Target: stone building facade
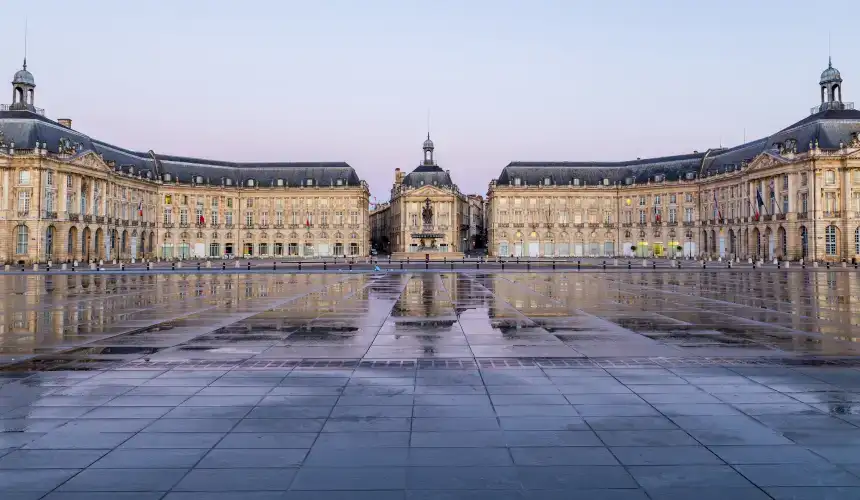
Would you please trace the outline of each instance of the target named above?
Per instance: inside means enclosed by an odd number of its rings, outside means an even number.
[[[489,251],[491,255],[544,257],[609,256],[761,258],[836,260],[860,258],[860,111],[841,99],[842,78],[831,63],[820,78],[821,104],[812,109],[811,115],[770,136],[731,148],[719,148],[685,155],[618,162],[514,162],[505,167],[499,177],[490,183],[488,218]]]
[[[269,257],[309,258],[331,256],[366,256],[369,252],[368,186],[347,163],[237,163],[132,151],[99,141],[72,129],[70,119],[48,120],[35,104],[35,81],[25,65],[13,78],[13,103],[0,109],[0,260],[10,263],[177,258]]]
[[[452,180],[449,171],[440,169],[434,158],[435,145],[428,135],[423,144],[424,158],[421,164],[407,175],[400,168],[395,169],[395,180],[391,190],[390,202],[373,212],[370,226],[387,229],[387,234],[378,236],[380,241],[386,241],[390,252],[395,256],[406,257],[411,253],[431,258],[460,258],[469,245],[469,205],[467,197],[461,193]]]

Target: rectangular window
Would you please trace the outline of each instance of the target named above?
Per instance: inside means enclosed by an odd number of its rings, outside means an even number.
[[[296,243],[289,243],[288,248],[288,256],[298,256],[298,244]]]
[[[611,212],[607,211],[604,211],[604,212],[603,222],[606,224],[611,224],[612,222],[612,216]]]
[[[66,175],[66,185],[67,189],[72,189],[73,185],[73,179],[71,175]]]
[[[284,223],[284,215],[283,211],[277,211],[276,214],[276,219],[275,224],[279,225],[283,225]]]
[[[517,177],[515,178],[514,179],[514,185],[516,186],[520,186],[521,184],[521,178]]]
[[[852,204],[854,211],[860,213],[860,193],[853,193],[852,196]],[[855,214],[855,217],[859,215]]]
[[[685,222],[693,222],[693,209],[691,208],[686,208],[685,211]]]
[[[789,209],[789,199],[788,195],[783,195],[782,198],[782,212],[783,214],[788,213]]]
[[[628,210],[627,212],[626,210],[624,215],[625,219],[624,222],[629,224],[632,223],[632,212]]]
[[[639,205],[641,206],[645,206],[646,204],[646,197],[644,196],[640,196],[639,199]]]
[[[29,185],[30,183],[30,172],[26,170],[21,170],[23,171],[19,171],[18,182],[18,184],[23,185]]]
[[[646,211],[644,210],[639,210],[639,223],[642,224],[646,223]]]
[[[259,250],[258,255],[263,256],[267,256],[268,254],[268,245],[265,243],[261,243],[257,246]]]
[[[185,207],[180,210],[180,224],[188,224],[188,211]]]
[[[785,173],[782,177],[782,189],[784,190],[788,190],[788,175],[786,174]]]
[[[248,227],[249,226],[253,225],[253,212],[246,212],[245,223]]]
[[[654,205],[661,205],[661,194],[660,196],[659,194],[654,196]]]
[[[218,243],[210,243],[209,248],[209,256],[213,258],[215,258],[220,257],[220,244]]]
[[[227,198],[226,203],[227,201],[227,208],[233,208],[233,199],[231,198]]]
[[[692,193],[685,193],[685,202],[689,203],[693,201],[693,198]]]
[[[53,171],[49,170],[47,171],[46,172],[46,182],[47,186],[53,186],[54,184],[54,176]]]
[[[356,225],[359,223],[358,220],[358,212],[354,211],[350,213],[350,224]]]
[[[30,191],[19,191],[18,207],[18,211],[21,212],[28,213],[30,209]]]
[[[321,216],[320,218],[321,224],[326,225],[328,224],[328,220],[327,218],[328,214],[326,211],[322,211],[324,212],[321,212]]]
[[[267,225],[268,223],[268,211],[265,211],[261,213],[261,224],[263,225]]]
[[[219,213],[217,209],[212,209],[210,215],[210,223],[213,224],[218,224],[219,222]]]
[[[826,172],[825,170],[825,183],[829,185],[835,184],[836,182],[836,176],[835,171],[831,170],[827,170]]]
[[[675,208],[670,208],[669,211],[669,222],[672,223],[676,223],[677,221],[677,209]]]
[[[676,204],[676,194],[671,194],[670,197],[670,204]]]
[[[163,223],[165,224],[169,224],[173,222],[172,219],[172,209],[166,206],[163,210]]]
[[[801,204],[800,202],[801,208],[801,213],[806,214],[808,210],[808,197],[807,193],[802,193],[801,196]]]
[[[233,225],[233,212],[228,210],[225,214],[225,224],[229,225]]]
[[[252,198],[248,198],[247,200],[246,198],[246,208],[253,208],[253,200]]]
[[[274,243],[274,255],[279,256],[283,256],[283,243]]]

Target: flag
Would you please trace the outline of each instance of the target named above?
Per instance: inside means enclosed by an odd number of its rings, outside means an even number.
[[[203,215],[201,214],[199,217],[199,224],[205,224],[205,219]]]
[[[757,205],[756,210],[756,219],[757,221],[760,214],[758,209],[762,207],[766,210],[764,211],[767,212],[767,207],[766,207],[762,197],[761,190],[757,188],[756,193],[756,201]]]
[[[138,210],[138,214],[141,218],[143,215],[142,204],[142,200],[139,201]]]
[[[306,227],[310,227],[310,223],[309,218],[308,216],[306,219]]]

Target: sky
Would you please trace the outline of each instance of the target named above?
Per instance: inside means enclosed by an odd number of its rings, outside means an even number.
[[[818,80],[830,53],[845,82],[844,100],[860,99],[860,30],[856,30],[856,2],[835,0],[819,5],[807,1],[557,0],[150,0],[139,2],[108,0],[0,0],[0,69],[11,77],[22,65],[25,19],[28,26],[28,66],[36,81],[36,105],[45,108],[50,118],[73,118],[73,129],[129,149],[234,161],[347,161],[368,184],[378,201],[388,200],[395,167],[411,171],[422,159],[421,146],[429,127],[439,165],[449,171],[462,192],[485,194],[489,183],[511,161],[607,161],[687,153],[764,137],[804,117],[819,100]]]

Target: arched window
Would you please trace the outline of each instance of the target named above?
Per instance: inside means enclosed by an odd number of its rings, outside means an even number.
[[[26,255],[28,252],[28,241],[29,237],[27,225],[19,225],[16,229],[16,254],[22,255]]]
[[[826,227],[825,234],[825,251],[826,255],[831,256],[837,255],[837,230],[835,226],[831,225]]]

